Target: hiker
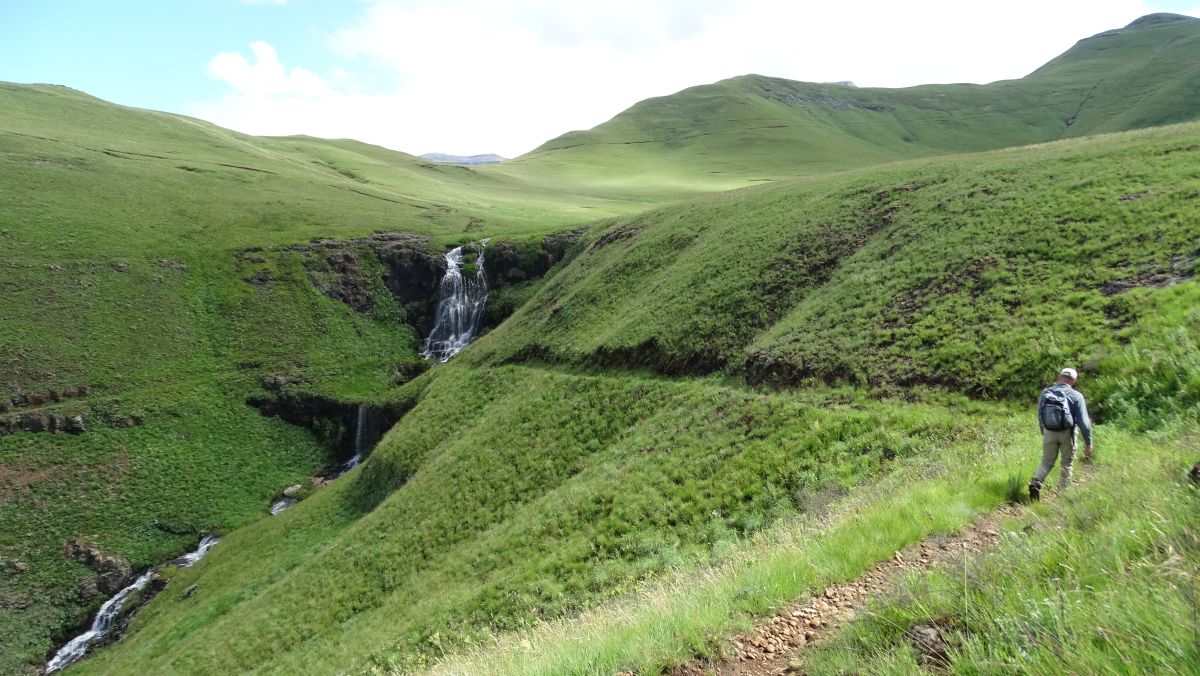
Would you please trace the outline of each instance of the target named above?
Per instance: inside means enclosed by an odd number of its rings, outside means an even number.
[[[1057,459],[1061,456],[1059,491],[1065,490],[1069,484],[1076,443],[1075,430],[1079,429],[1083,435],[1085,459],[1091,459],[1093,453],[1092,438],[1092,427],[1083,395],[1072,387],[1079,377],[1076,369],[1068,367],[1061,370],[1055,383],[1042,391],[1038,403],[1038,421],[1043,437],[1043,451],[1041,463],[1029,484],[1029,493],[1032,500],[1039,500],[1043,481],[1053,467]]]

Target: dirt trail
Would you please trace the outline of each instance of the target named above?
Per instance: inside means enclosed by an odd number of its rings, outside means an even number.
[[[1009,505],[985,515],[956,534],[933,536],[896,553],[892,558],[878,564],[851,582],[831,585],[816,596],[787,606],[765,621],[751,634],[734,636],[735,655],[724,659],[696,660],[671,672],[674,676],[775,676],[781,674],[802,674],[802,670],[792,665],[807,647],[820,642],[854,619],[874,597],[892,588],[898,577],[907,572],[928,570],[961,561],[964,553],[979,552],[990,548],[1000,541],[999,524],[1004,517],[1018,514],[1021,508]],[[908,631],[919,652],[935,658],[944,645],[936,627],[921,625]]]

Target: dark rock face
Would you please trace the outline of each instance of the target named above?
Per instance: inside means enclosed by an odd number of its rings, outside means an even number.
[[[63,432],[77,435],[86,432],[86,424],[82,415],[70,415],[37,410],[3,417],[0,417],[0,436],[22,431],[37,433],[58,433]]]
[[[21,427],[27,431],[36,433],[41,432],[52,431],[51,426],[51,422],[52,418],[43,411],[34,411],[23,414],[20,419]]]
[[[573,248],[583,237],[584,229],[577,229],[549,235],[536,245],[523,245],[510,241],[502,241],[490,245],[486,252],[486,270],[490,288],[500,288],[508,284],[517,283],[542,277],[556,264],[566,258]]]
[[[345,303],[358,312],[369,312],[375,304],[370,295],[372,283],[366,271],[369,267],[363,256],[373,253],[382,269],[382,284],[404,308],[406,321],[422,336],[428,335],[434,324],[440,282],[446,271],[444,252],[431,249],[429,237],[405,233],[380,233],[369,238],[341,242],[322,240],[288,248],[305,256],[310,280],[322,293]],[[551,234],[538,241],[500,241],[490,243],[485,252],[485,268],[489,289],[496,290],[542,277],[555,265],[569,257],[586,232],[582,228]],[[478,252],[477,243],[464,246],[466,260],[473,261]],[[489,316],[488,326],[505,318]]]
[[[1189,473],[1189,479],[1193,485],[1200,486],[1200,461],[1197,461],[1191,469]]]
[[[61,429],[66,433],[78,435],[86,431],[86,427],[84,421],[83,416],[78,415],[65,418],[61,425]]]
[[[374,306],[374,302],[370,295],[370,285],[358,264],[357,256],[352,251],[336,251],[326,255],[323,260],[334,277],[324,290],[325,294],[348,305],[357,312],[369,312]],[[310,280],[316,286],[322,286],[310,271]]]
[[[436,310],[439,283],[446,270],[446,263],[441,255],[429,250],[427,238],[407,236],[378,242],[376,252],[384,268],[383,284],[405,308],[408,321],[422,336],[428,334],[432,327]]]
[[[96,586],[99,591],[108,596],[115,594],[130,583],[133,578],[133,571],[129,562],[123,558],[113,555],[104,554],[99,548],[81,539],[65,542],[63,548],[63,555],[79,562],[97,573]]]

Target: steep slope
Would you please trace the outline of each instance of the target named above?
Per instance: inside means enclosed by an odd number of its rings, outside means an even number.
[[[949,528],[1010,492],[996,473],[1017,473],[1030,441],[1027,418],[998,403],[972,402],[946,389],[1003,399],[1027,397],[1064,361],[1082,363],[1095,409],[1111,423],[1119,406],[1153,425],[1181,412],[1196,415],[1200,354],[1195,342],[1199,227],[1192,215],[1200,184],[1192,156],[1200,145],[1200,125],[1193,124],[979,155],[928,160],[707,198],[613,223],[510,319],[455,359],[407,386],[417,402],[363,467],[279,517],[233,534],[199,566],[179,573],[174,585],[197,585],[195,595],[163,594],[140,616],[126,640],[80,665],[80,672],[257,670],[268,673],[413,668],[465,641],[569,613],[632,588],[671,565],[712,560],[778,519],[816,512],[839,493],[876,480],[898,487],[897,500],[866,513],[872,536],[839,531],[832,543],[816,540],[822,565],[845,574],[936,528]],[[580,372],[576,366],[646,366],[662,371],[712,368],[728,365],[725,379],[672,380],[641,372]],[[753,580],[728,590],[741,607],[763,604]],[[811,386],[771,391],[747,387],[746,380]],[[974,480],[960,482],[969,457]],[[877,389],[831,388],[843,382]]]
[[[569,363],[647,367],[663,373],[705,373],[727,367],[756,382],[791,384],[815,381],[892,389],[927,383],[988,396],[1026,395],[1058,361],[1093,359],[1120,338],[1117,330],[1143,316],[1143,295],[1156,287],[1193,277],[1200,257],[1200,222],[1194,217],[1200,185],[1195,163],[1199,126],[1192,124],[964,157],[900,164],[723,195],[634,217],[609,229],[499,330],[483,339],[465,358],[480,364],[535,359]]]
[[[746,385],[867,386],[875,394],[927,397],[926,386],[1002,398],[1022,396],[1060,358],[1094,358],[1102,409],[1145,426],[1195,407],[1194,345],[1177,327],[1192,327],[1194,259],[1195,127],[946,161],[921,162],[697,200],[685,206],[591,226],[588,252],[549,282],[534,279],[569,258],[581,229],[543,239],[548,232],[753,179],[792,176],[808,157],[820,171],[1186,117],[1193,109],[1191,20],[1157,18],[1085,42],[1025,81],[886,92],[746,77],[645,104],[610,129],[623,151],[577,145],[552,162],[475,169],[440,165],[353,141],[248,137],[179,116],[122,108],[58,87],[0,85],[0,435],[0,494],[0,672],[37,664],[100,604],[95,572],[63,555],[62,543],[81,536],[139,569],[179,554],[201,537],[259,521],[280,489],[328,470],[353,440],[357,403],[401,409],[429,397],[364,469],[283,520],[258,525],[261,543],[230,538],[212,565],[238,571],[211,587],[222,595],[199,616],[168,598],[151,606],[144,622],[151,666],[205,670],[226,626],[240,633],[235,659],[283,670],[311,659],[405,663],[435,654],[440,636],[570,611],[625,589],[686,553],[703,558],[805,504],[800,491],[840,490],[955,436],[939,403],[915,412],[844,389],[756,396]],[[425,368],[416,355],[421,313],[436,283],[440,247],[486,237],[502,270],[491,322],[533,297],[518,317],[448,368],[396,390]],[[729,382],[672,383],[636,374],[558,373],[563,368],[644,367],[661,374],[722,372]],[[371,552],[380,533],[426,555],[385,561]],[[313,433],[258,414],[247,401],[271,411],[298,405]],[[564,555],[528,569],[516,554],[560,545]],[[446,594],[417,607],[405,593],[427,580]],[[630,491],[636,489],[672,505],[661,522]],[[627,156],[624,139],[639,129],[659,136]],[[326,602],[283,622],[314,587]],[[124,647],[96,665],[127,671]],[[329,588],[328,570],[348,569],[344,590]],[[288,541],[285,524],[300,525],[304,542]],[[490,571],[483,593],[474,586],[473,570]],[[259,634],[255,619],[267,616],[279,629]],[[261,600],[244,603],[247,591],[269,588]]]
[[[1088,38],[1026,78],[986,84],[926,85],[902,89],[858,88],[747,75],[643,101],[594,129],[565,134],[496,170],[507,175],[551,177],[561,185],[590,184],[617,194],[679,195],[698,190],[723,190],[762,181],[842,170],[887,161],[1044,142],[1062,137],[1123,130],[1195,119],[1200,111],[1200,20],[1176,15],[1150,15],[1122,28]]]
[[[322,473],[348,451],[355,404],[379,400],[390,387],[425,368],[416,351],[423,312],[435,295],[443,244],[494,236],[493,251],[510,264],[497,270],[527,285],[566,249],[542,250],[543,234],[594,215],[586,199],[550,194],[502,177],[487,177],[353,141],[254,138],[178,116],[120,107],[59,87],[0,84],[0,399],[0,674],[44,663],[48,649],[67,638],[114,589],[96,589],[97,572],[63,554],[63,543],[81,538],[137,571],[191,549],[202,534],[229,529],[260,519],[279,490]],[[320,412],[315,433],[261,414],[246,403],[282,395]]]

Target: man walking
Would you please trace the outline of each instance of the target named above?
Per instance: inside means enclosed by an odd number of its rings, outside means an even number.
[[[1055,384],[1043,390],[1038,400],[1038,421],[1043,437],[1043,451],[1041,463],[1030,482],[1029,491],[1032,500],[1039,500],[1042,483],[1061,455],[1059,490],[1065,490],[1070,482],[1076,440],[1075,429],[1079,429],[1083,436],[1085,444],[1085,458],[1090,459],[1093,453],[1092,438],[1092,427],[1083,395],[1072,387],[1079,376],[1074,368],[1063,368]]]

